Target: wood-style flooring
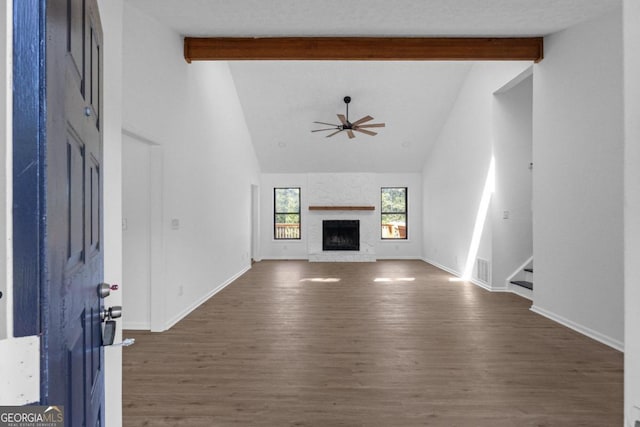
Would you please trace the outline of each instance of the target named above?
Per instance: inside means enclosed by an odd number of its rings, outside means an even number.
[[[124,349],[123,402],[124,426],[518,426],[618,426],[623,424],[623,354],[529,311],[530,301],[508,293],[491,293],[469,283],[448,281],[453,276],[421,261],[379,261],[375,263],[309,263],[305,261],[262,261],[166,333],[126,331],[125,336],[136,338],[136,345]]]

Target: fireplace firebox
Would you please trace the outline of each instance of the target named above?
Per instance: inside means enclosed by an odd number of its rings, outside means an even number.
[[[323,238],[322,251],[360,251],[360,233],[359,220],[323,220]]]

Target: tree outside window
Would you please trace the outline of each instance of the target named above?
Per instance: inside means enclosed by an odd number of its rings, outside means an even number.
[[[407,187],[383,187],[381,190],[381,239],[407,239]]]
[[[300,239],[301,235],[300,230],[300,188],[274,188],[274,239],[278,240],[295,239]]]

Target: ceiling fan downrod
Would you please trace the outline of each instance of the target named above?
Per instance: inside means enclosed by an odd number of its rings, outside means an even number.
[[[346,119],[348,126],[348,127],[343,126],[343,129],[351,129],[351,124],[349,121],[349,104],[351,101],[351,97],[349,96],[345,96],[344,99],[343,99],[346,105]]]

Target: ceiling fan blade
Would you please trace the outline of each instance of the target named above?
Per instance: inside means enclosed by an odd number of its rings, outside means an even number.
[[[353,126],[356,126],[362,123],[364,123],[373,120],[373,117],[372,117],[368,115],[360,119],[355,122],[352,123]]]
[[[333,126],[337,128],[339,125],[334,124],[330,123],[322,122],[318,121],[314,121],[313,123],[326,125]]]
[[[378,133],[374,132],[364,129],[354,129],[355,131],[363,133],[368,135],[373,136],[378,135],[376,134]]]
[[[341,132],[342,130],[343,129],[339,130],[326,136],[327,138],[330,137],[331,137]]]
[[[352,130],[350,129],[348,129],[347,132],[348,135],[350,139],[356,138],[355,137],[355,136]]]
[[[337,114],[337,116],[343,125],[348,126],[348,121],[347,121],[345,116],[341,114]]]
[[[332,130],[336,130],[336,129],[340,130],[340,128],[338,127],[333,127],[331,128],[321,129],[311,130],[311,132],[325,131]]]
[[[364,128],[381,127],[385,127],[385,123],[373,123],[371,124],[359,125],[358,128]]]

